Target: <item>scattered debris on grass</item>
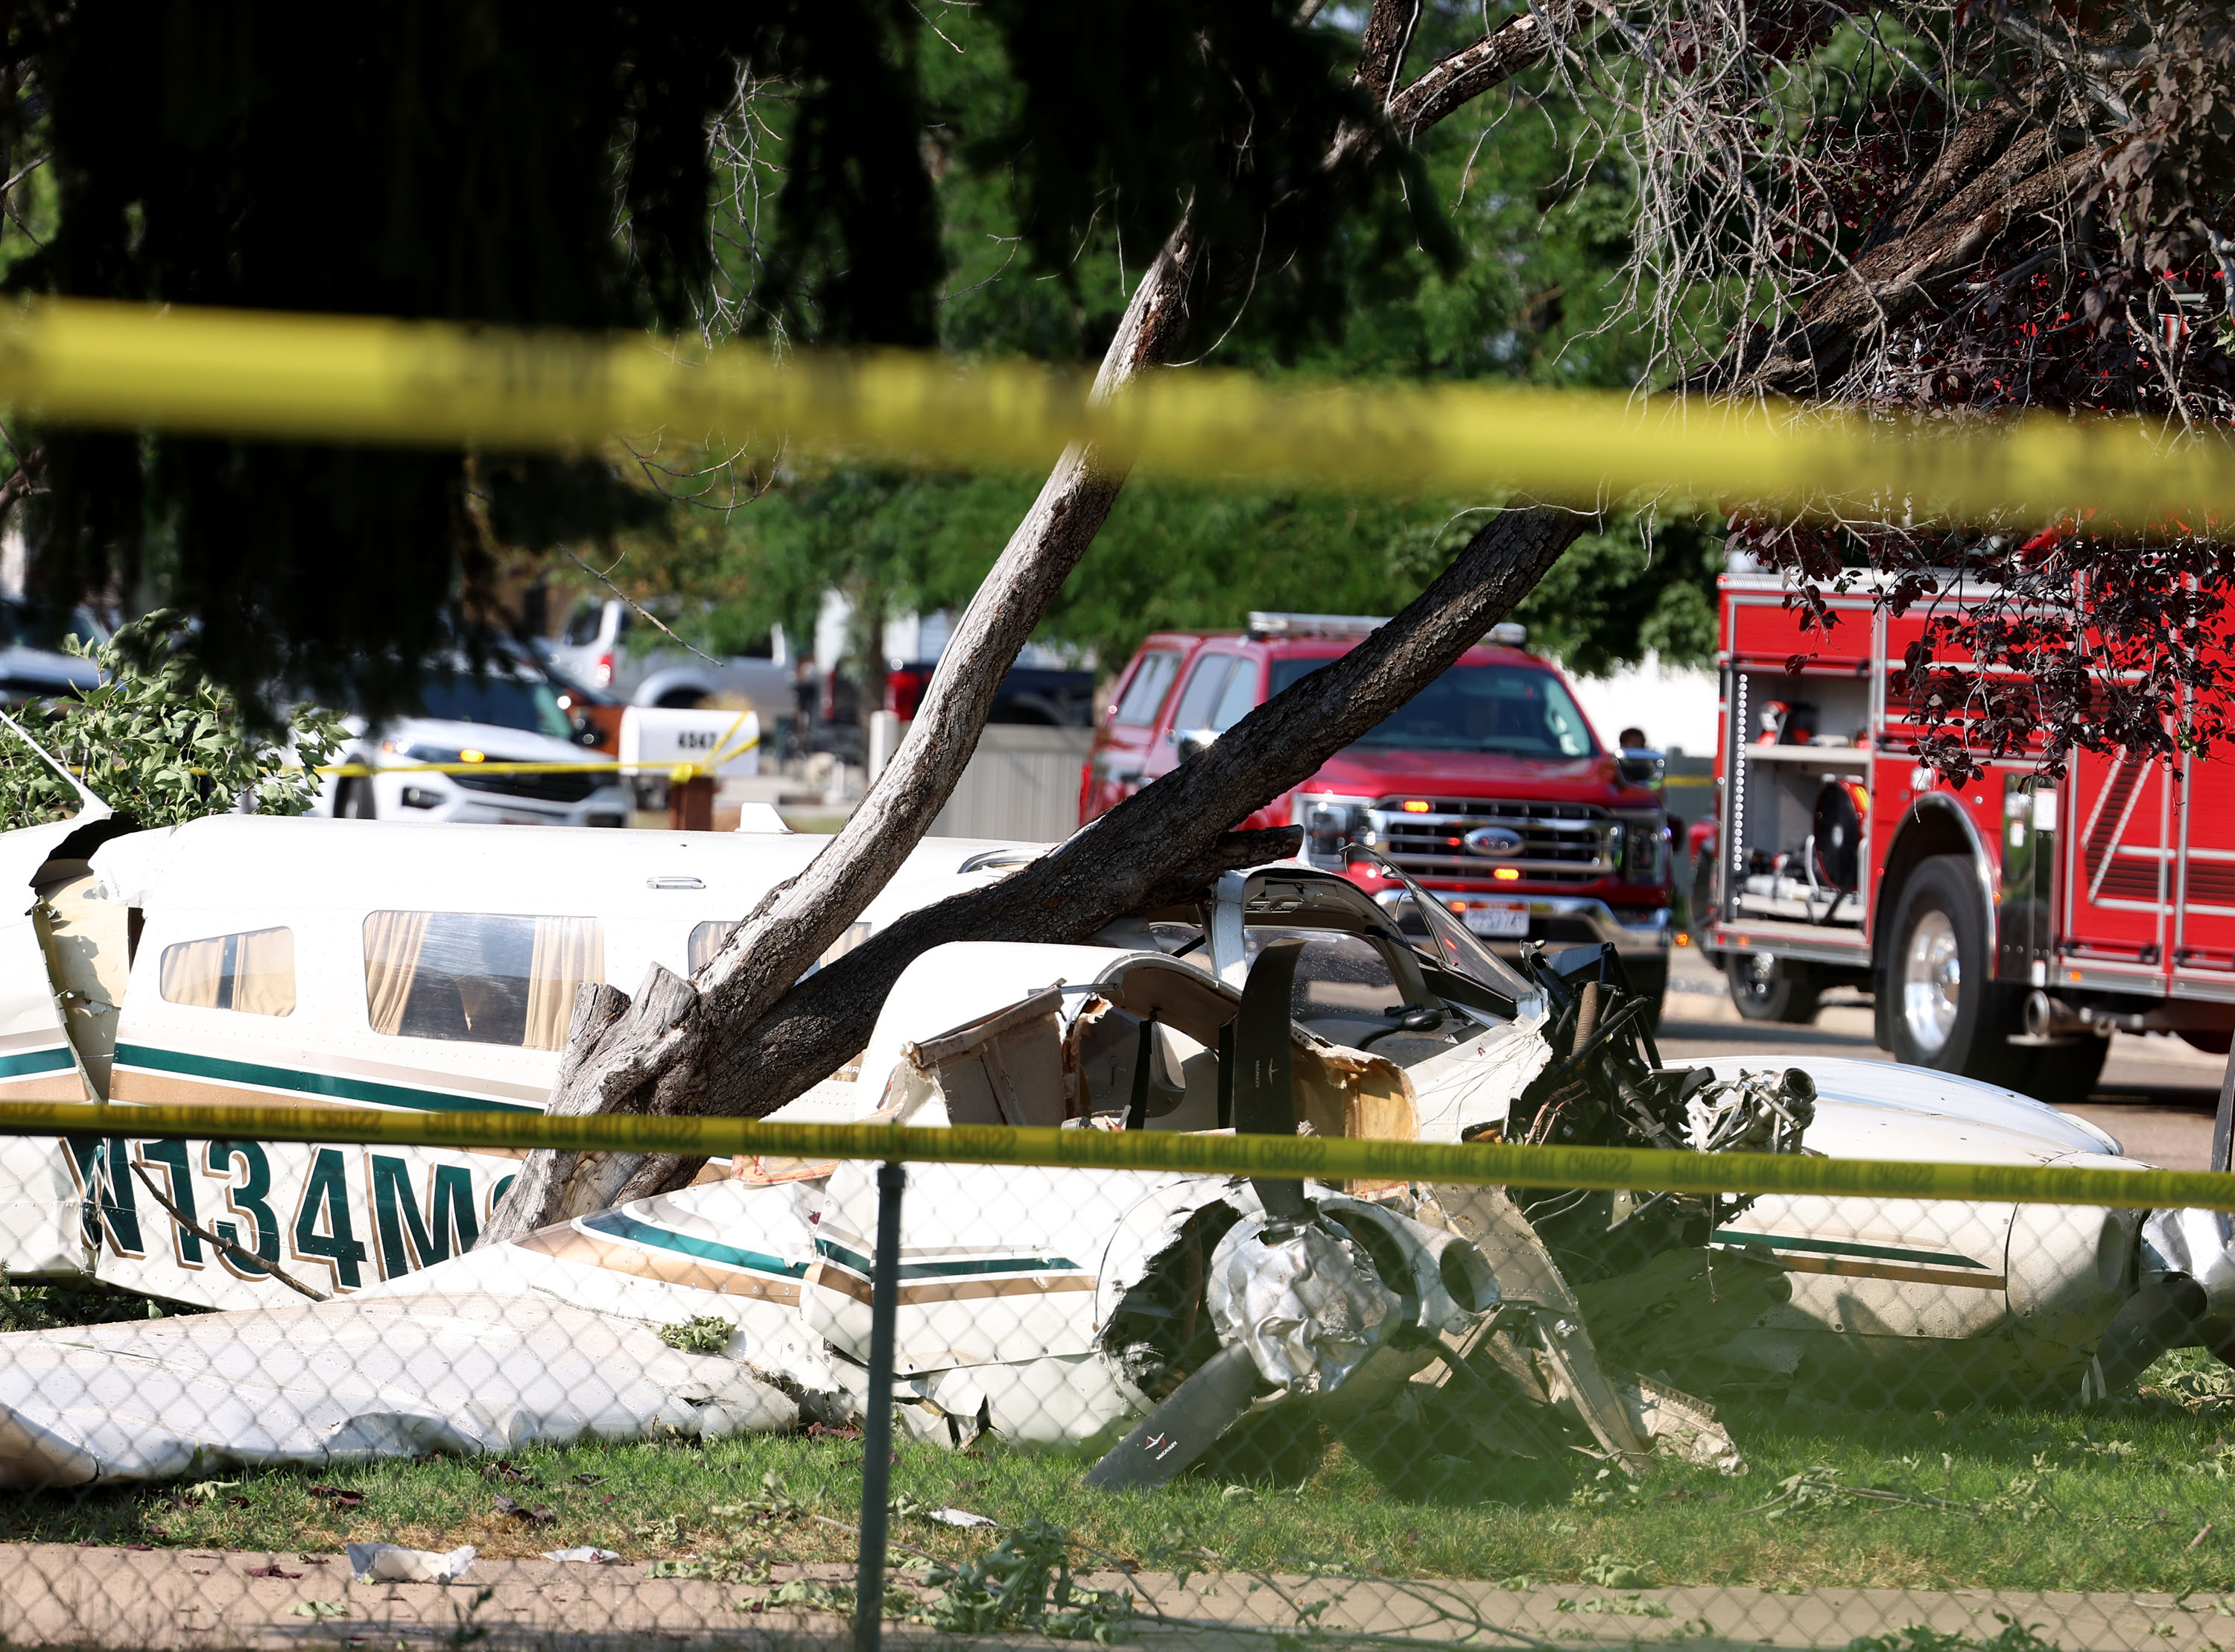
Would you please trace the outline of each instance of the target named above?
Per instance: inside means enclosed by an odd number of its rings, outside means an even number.
[[[719,1315],[700,1315],[678,1322],[660,1325],[656,1328],[659,1339],[668,1346],[680,1351],[700,1354],[720,1354],[728,1345],[736,1328],[731,1320]]]

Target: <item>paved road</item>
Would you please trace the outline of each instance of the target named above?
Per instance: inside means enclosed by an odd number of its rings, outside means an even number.
[[[2132,1157],[2169,1168],[2206,1169],[2213,1119],[2225,1061],[2167,1035],[2118,1035],[2099,1087],[2088,1103],[2070,1108],[2119,1139]],[[1658,1044],[1666,1060],[1735,1052],[1786,1050],[1875,1060],[1891,1059],[1872,1041],[1871,1006],[1852,991],[1828,995],[1817,1022],[1810,1027],[1745,1022],[1732,1005],[1722,979],[1694,950],[1678,950]]]

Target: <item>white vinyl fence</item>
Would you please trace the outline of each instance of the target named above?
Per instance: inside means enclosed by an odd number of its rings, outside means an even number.
[[[1081,774],[1093,739],[1091,728],[997,724],[986,727],[978,748],[952,798],[929,829],[932,836],[1004,839],[1053,843],[1067,837],[1077,828]]]

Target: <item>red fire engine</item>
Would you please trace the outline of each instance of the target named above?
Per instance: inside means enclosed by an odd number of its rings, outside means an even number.
[[[1752,1019],[1810,1022],[1825,987],[1854,985],[1874,996],[1877,1041],[1905,1062],[1956,1072],[2054,1100],[2084,1096],[2101,1073],[2112,1030],[2175,1032],[2201,1048],[2225,1053],[2235,1022],[2235,764],[2182,759],[2176,769],[2137,757],[2075,753],[2064,780],[2036,783],[2029,760],[2004,761],[1957,789],[1909,755],[1917,731],[1888,679],[1926,623],[1926,604],[1894,617],[1863,591],[1830,599],[1839,622],[1828,631],[1806,631],[1775,577],[1731,573],[1720,580],[1722,693],[1717,829],[1694,865],[1694,936],[1727,976],[1739,1009]]]

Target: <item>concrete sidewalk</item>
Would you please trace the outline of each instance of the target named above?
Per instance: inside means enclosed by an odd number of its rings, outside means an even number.
[[[652,1577],[643,1562],[597,1565],[534,1560],[478,1560],[457,1584],[353,1583],[343,1557],[0,1544],[0,1646],[119,1649],[370,1648],[381,1652],[442,1644],[596,1649],[646,1643],[835,1649],[847,1642],[848,1622],[833,1612],[755,1609],[769,1588]],[[1576,1586],[1511,1590],[1480,1582],[1384,1583],[1330,1578],[1142,1573],[1129,1581],[1144,1605],[1136,1640],[1271,1650],[1271,1638],[1311,1632],[1485,1645],[1625,1646],[1681,1641],[1695,1647],[1832,1648],[1914,1624],[1986,1638],[2000,1631],[2004,1613],[2065,1649],[2235,1646],[2235,1609],[2214,1598],[2115,1595],[1827,1590],[1791,1594],[1724,1587],[1625,1590]],[[911,1650],[960,1643],[954,1636],[894,1623],[888,1638]],[[780,1565],[775,1578],[848,1582],[847,1567]],[[1106,1570],[1084,1579],[1098,1588],[1127,1585],[1125,1576]]]

